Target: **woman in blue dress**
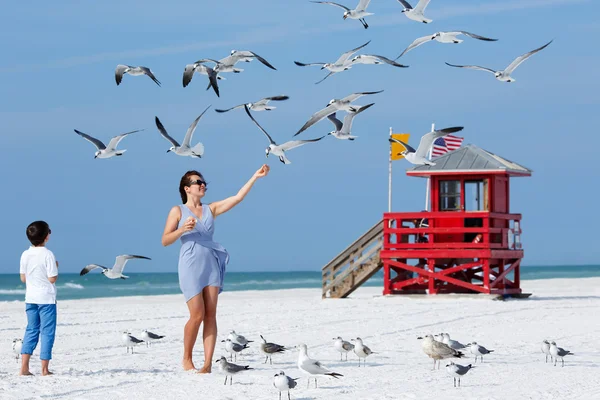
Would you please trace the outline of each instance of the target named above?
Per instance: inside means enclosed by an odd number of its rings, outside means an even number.
[[[202,204],[207,188],[203,175],[196,171],[187,171],[181,179],[179,189],[183,204],[173,207],[168,215],[162,239],[163,246],[169,246],[179,239],[182,245],[180,251],[178,269],[180,287],[184,295],[190,315],[184,329],[184,351],[182,363],[184,370],[196,370],[191,357],[200,326],[203,321],[204,366],[197,372],[210,373],[216,340],[217,330],[216,315],[218,294],[222,292],[225,267],[230,258],[224,247],[213,241],[214,219],[219,215],[227,212],[243,200],[252,187],[256,180],[267,175],[269,171],[269,165],[263,165],[239,191],[236,195],[208,204]]]

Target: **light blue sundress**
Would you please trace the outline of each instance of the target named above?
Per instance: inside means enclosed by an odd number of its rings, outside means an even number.
[[[198,217],[192,213],[188,206],[180,204],[181,216],[178,227],[182,226],[189,216],[196,218],[197,222],[193,230],[185,233],[180,237],[181,245],[178,268],[179,283],[186,302],[195,296],[201,293],[205,286],[219,286],[219,293],[222,293],[226,265],[229,260],[229,254],[223,246],[213,241],[214,227],[214,217],[208,204],[202,205],[202,217],[198,222]]]

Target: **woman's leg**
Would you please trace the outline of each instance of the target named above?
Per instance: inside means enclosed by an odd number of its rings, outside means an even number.
[[[204,365],[200,371],[202,373],[211,373],[213,355],[217,338],[217,323],[216,319],[217,305],[219,291],[219,287],[212,286],[208,286],[203,289],[202,295],[204,302],[204,307],[205,311],[203,333],[204,354],[205,360]]]
[[[183,362],[182,362],[184,370],[190,370],[195,369],[192,359],[192,353],[197,337],[200,325],[203,320],[205,312],[204,300],[202,294],[198,294],[189,300],[187,304],[190,314],[189,319],[184,328],[184,349]]]
[[[23,375],[31,375],[29,368],[29,363],[31,355],[38,344],[40,329],[40,318],[38,305],[27,303],[26,306],[26,313],[28,322],[23,340],[21,352],[22,356],[22,364],[20,374]]]

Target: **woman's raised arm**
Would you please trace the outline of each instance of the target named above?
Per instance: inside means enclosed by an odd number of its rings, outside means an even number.
[[[210,204],[211,209],[214,217],[215,217],[228,211],[241,202],[249,192],[256,180],[265,176],[269,173],[270,167],[265,164],[258,170],[257,170],[247,183],[242,187],[236,195],[227,198],[223,200],[217,201]]]

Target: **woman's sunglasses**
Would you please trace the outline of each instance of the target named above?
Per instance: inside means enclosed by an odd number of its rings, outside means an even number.
[[[194,184],[201,185],[207,186],[207,183],[204,181],[199,179],[197,180],[190,181],[188,186],[190,186]]]

